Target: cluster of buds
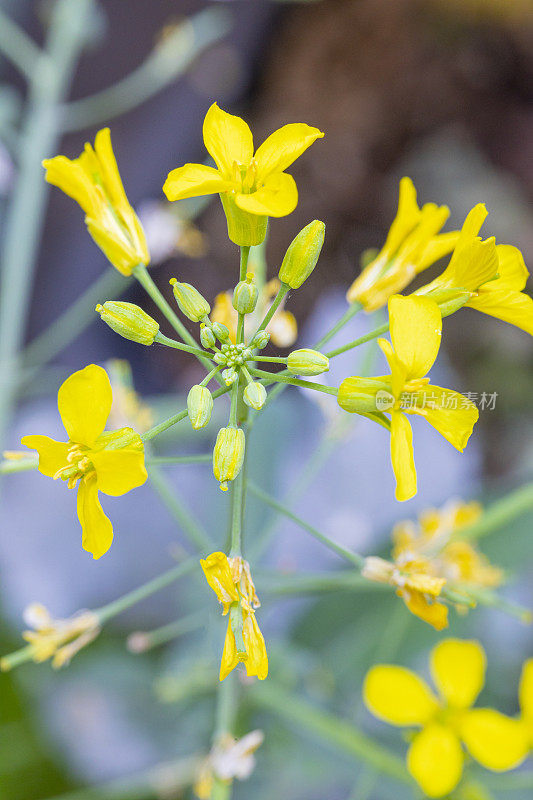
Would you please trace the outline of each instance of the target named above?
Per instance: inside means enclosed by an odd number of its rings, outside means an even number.
[[[253,314],[258,305],[259,290],[254,273],[241,271],[241,278],[234,289],[231,302],[239,323],[233,331],[224,323],[210,319],[211,305],[194,286],[173,277],[170,281],[175,301],[180,311],[188,320],[200,324],[199,345],[187,344],[167,338],[160,331],[158,323],[135,304],[117,301],[108,301],[96,306],[96,310],[110,328],[125,338],[147,346],[157,343],[187,351],[214,365],[201,382],[192,386],[187,397],[187,414],[193,428],[198,431],[209,424],[215,399],[207,385],[214,379],[231,391],[231,410],[229,424],[219,431],[213,453],[213,472],[223,491],[237,477],[243,464],[245,449],[245,435],[239,424],[246,412],[246,406],[258,412],[267,400],[268,373],[257,370],[256,362],[272,362],[284,365],[283,381],[295,381],[291,376],[316,376],[329,370],[329,359],[320,352],[307,348],[294,350],[285,358],[263,356],[261,351],[270,343],[270,333],[265,329],[289,291],[300,287],[316,266],[324,240],[324,223],[315,220],[305,227],[290,244],[279,271],[278,293],[252,335],[245,335],[244,317]],[[273,382],[280,380],[280,375],[273,375]],[[237,405],[241,410],[238,420]]]

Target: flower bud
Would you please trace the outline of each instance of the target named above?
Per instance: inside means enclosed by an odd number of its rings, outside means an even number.
[[[250,407],[257,411],[259,411],[263,406],[267,396],[266,388],[261,383],[253,382],[249,382],[245,388],[243,394],[244,402]]]
[[[213,453],[213,469],[216,480],[220,482],[220,488],[224,491],[228,490],[227,482],[235,479],[239,473],[243,463],[245,448],[245,436],[242,429],[234,427],[227,427],[219,430]]]
[[[337,400],[340,407],[344,410],[351,413],[372,413],[390,411],[394,407],[395,401],[390,383],[372,378],[353,376],[345,379],[341,384],[338,391]]]
[[[211,393],[207,387],[199,385],[193,385],[188,393],[187,404],[188,416],[194,429],[198,430],[206,426],[210,420],[213,407],[213,399]]]
[[[299,349],[290,353],[287,360],[287,366],[290,372],[297,375],[310,376],[314,376],[329,371],[329,359],[323,354],[311,349]]]
[[[224,342],[228,341],[229,337],[229,331],[226,325],[222,323],[218,322],[212,322],[212,330],[216,337],[220,342]]]
[[[227,386],[231,386],[238,378],[238,374],[234,367],[230,367],[222,372],[222,377],[224,381]]]
[[[102,320],[121,336],[125,338],[147,346],[152,345],[159,330],[159,324],[135,304],[117,301],[106,301],[104,305],[98,304],[95,309],[101,316]]]
[[[270,334],[265,330],[261,330],[255,335],[250,343],[250,347],[259,349],[263,349],[267,345],[270,340]]]
[[[210,305],[196,289],[191,284],[178,282],[176,278],[173,278],[169,281],[172,286],[175,299],[180,309],[184,315],[194,322],[198,322],[206,316],[210,311]]]
[[[325,226],[323,222],[315,220],[302,229],[289,246],[282,263],[279,273],[279,279],[284,283],[295,289],[299,288],[315,268],[323,245],[325,233]]]
[[[214,347],[216,343],[215,335],[210,327],[202,323],[200,333],[200,340],[202,345],[205,349],[209,349]]]
[[[245,280],[238,283],[234,290],[232,303],[235,310],[242,314],[252,313],[256,307],[258,296],[258,291],[257,287],[253,282],[253,273],[248,273]]]

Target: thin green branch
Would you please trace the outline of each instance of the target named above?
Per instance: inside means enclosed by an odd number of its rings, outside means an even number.
[[[263,383],[274,383],[278,382],[322,392],[330,395],[337,396],[338,392],[338,388],[328,386],[310,381],[303,380],[285,375],[280,373],[272,373],[257,369],[250,369],[250,373],[255,376],[262,379]]]
[[[313,349],[320,350],[363,308],[359,302],[353,302],[349,307],[345,313],[335,325],[315,344]]]
[[[138,631],[131,634],[128,638],[128,648],[131,652],[142,653],[170,642],[181,636],[199,629],[205,626],[206,622],[206,614],[202,611],[194,612],[173,622],[150,631]]]
[[[185,507],[178,494],[175,486],[171,484],[163,472],[157,466],[151,465],[148,469],[149,481],[175,520],[192,543],[203,553],[213,550],[214,545],[209,535],[200,524]]]
[[[513,520],[533,509],[533,483],[529,483],[520,487],[506,496],[490,505],[478,520],[467,526],[460,528],[453,534],[452,538],[462,540],[474,540],[490,534],[499,529],[504,527]]]
[[[0,462],[0,474],[12,474],[26,471],[35,470],[38,468],[39,461],[38,457],[25,458],[27,457],[19,459],[7,459]]]
[[[325,354],[329,358],[334,358],[334,357],[350,350],[366,343],[386,333],[389,329],[389,323],[387,322],[369,333],[347,344]]]
[[[186,408],[153,427],[144,433],[141,438],[144,442],[149,441],[179,422],[188,417],[188,412]],[[212,393],[213,398],[216,398],[229,392],[231,387],[224,386]]]
[[[16,22],[12,20],[6,12],[0,8],[0,53],[6,58],[10,60],[25,77],[32,81],[34,77],[35,71],[38,67],[42,56],[40,49],[34,42]]]
[[[167,337],[160,332],[157,332],[153,342],[166,346],[193,354],[201,358],[211,359],[211,354],[201,348],[181,343]],[[210,372],[214,372],[218,370],[213,370]]]
[[[270,307],[264,317],[261,323],[255,332],[254,336],[258,333],[266,328],[280,305],[290,289],[289,285],[282,282],[280,287]]]
[[[146,465],[180,465],[204,463],[212,463],[212,453],[208,454],[198,454],[183,456],[172,456],[168,457],[152,456],[146,458]]]

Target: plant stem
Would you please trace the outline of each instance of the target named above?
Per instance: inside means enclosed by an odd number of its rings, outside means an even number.
[[[145,459],[145,463],[150,466],[157,465],[171,465],[184,464],[207,463],[211,463],[212,459],[212,454],[195,454],[195,455],[167,457],[151,456]]]
[[[364,734],[350,723],[316,708],[305,701],[294,696],[270,680],[252,685],[249,693],[254,703],[268,712],[273,712],[297,727],[299,735],[304,731],[313,733],[329,745],[369,764],[380,772],[414,788],[414,783],[401,759]]]
[[[154,342],[173,348],[190,353],[199,357],[200,358],[204,358],[211,359],[211,354],[208,352],[200,348],[181,343],[167,337],[159,332],[158,332],[154,340]],[[218,368],[211,371],[214,372],[218,371]]]
[[[336,572],[317,574],[307,573],[303,574],[291,573],[274,576],[275,580],[268,576],[264,575],[262,571],[257,571],[262,583],[262,596],[265,595],[267,599],[273,599],[278,597],[295,596],[333,592],[385,591],[390,588],[385,584],[370,581],[351,570],[345,570]],[[283,580],[279,580],[281,576]]]
[[[204,626],[206,622],[205,614],[202,610],[201,612],[194,612],[180,619],[168,624],[147,632],[141,631],[131,634],[128,638],[128,647],[133,652],[145,652],[174,640],[178,637],[196,630]]]
[[[240,251],[240,260],[239,281],[241,282],[246,279],[248,261],[250,250],[250,246],[241,246]],[[238,315],[238,321],[236,333],[236,343],[238,344],[244,342],[244,323],[245,315],[239,312]]]
[[[180,578],[192,572],[193,570],[198,568],[198,562],[196,558],[190,558],[148,582],[130,592],[127,593],[118,599],[94,610],[94,612],[99,618],[101,623],[104,623],[141,601],[171,584]]]
[[[261,489],[252,482],[248,482],[248,489],[256,496],[265,503],[284,515],[310,534],[315,538],[337,554],[360,569],[364,564],[365,559],[360,555],[351,551],[336,543],[327,536],[302,519]]]
[[[271,373],[266,371],[255,369],[250,369],[251,374],[264,380],[265,383],[270,382],[276,382],[311,389],[332,395],[337,396],[338,390],[336,387],[331,387],[313,382],[290,377],[276,373]]]
[[[144,442],[149,441],[177,423],[188,417],[187,409],[184,410],[174,415],[148,430],[141,437]],[[216,398],[225,394],[229,391],[231,387],[224,386],[212,393],[213,398]]]
[[[254,336],[258,333],[266,328],[274,315],[279,306],[291,288],[288,285],[282,282],[280,287],[269,309],[255,333]]]
[[[287,364],[287,357],[269,357],[256,355],[253,359],[257,362],[263,362],[274,363]]]
[[[33,80],[35,71],[38,67],[41,57],[41,52],[38,46],[34,42],[17,23],[12,20],[4,10],[0,9],[0,51],[3,56],[11,61],[17,68],[29,81]]]
[[[230,557],[237,557],[242,555],[242,526],[243,514],[244,492],[244,464],[231,486],[232,495],[231,496],[231,526],[230,549]]]
[[[533,483],[529,483],[520,487],[506,496],[490,505],[478,520],[467,526],[460,528],[451,535],[454,540],[474,540],[492,533],[533,508]]]
[[[203,386],[207,386],[212,379],[218,374],[221,368],[220,366],[217,366],[209,372],[201,382],[200,385]]]
[[[31,458],[24,458],[15,460],[7,459],[1,462],[0,463],[0,474],[11,474],[38,469],[38,457],[34,458]]]
[[[389,329],[389,323],[387,322],[376,329],[343,346],[331,351],[326,354],[327,358],[332,358],[368,342],[387,332]]]
[[[62,0],[54,5],[45,50],[40,52],[37,67],[32,70],[29,85],[29,97],[23,126],[19,138],[19,170],[8,212],[1,255],[0,318],[0,371],[2,375],[0,390],[0,444],[4,437],[18,382],[19,353],[23,339],[28,308],[33,285],[32,277],[44,219],[44,209],[47,193],[41,165],[42,160],[56,151],[59,135],[58,104],[68,91],[76,60],[84,44],[90,14],[93,10],[92,0]]]
[[[199,551],[204,553],[212,550],[214,545],[208,534],[192,515],[188,511],[184,506],[176,490],[175,486],[170,483],[164,473],[156,466],[151,465],[148,470],[149,478],[151,484],[175,520],[192,543],[197,547]]]
[[[345,313],[341,318],[316,344],[313,349],[320,350],[362,309],[362,305],[357,302],[353,302],[349,307]]]

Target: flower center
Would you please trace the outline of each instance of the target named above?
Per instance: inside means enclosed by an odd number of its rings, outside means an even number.
[[[236,161],[233,162],[233,177],[236,183],[240,184],[242,194],[251,194],[257,190],[257,163],[253,158],[248,165],[240,163]]]
[[[87,477],[94,472],[94,468],[90,460],[87,455],[89,449],[82,445],[72,442],[69,446],[67,456],[67,464],[59,469],[53,476],[54,481],[59,478],[67,483],[69,489],[74,488],[78,480]]]

